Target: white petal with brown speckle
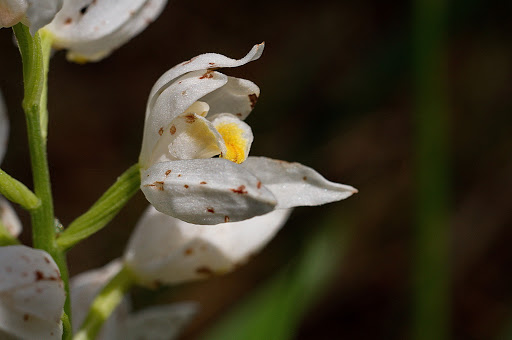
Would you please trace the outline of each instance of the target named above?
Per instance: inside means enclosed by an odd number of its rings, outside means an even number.
[[[125,263],[138,276],[139,283],[152,287],[162,284],[168,284],[207,278],[212,275],[225,273],[233,270],[238,266],[246,262],[250,256],[255,254],[268,243],[286,221],[291,210],[287,209],[274,210],[270,213],[239,222],[219,224],[215,226],[208,226],[191,224],[159,212],[150,206],[141,219],[132,235],[125,253]]]
[[[260,180],[237,164],[225,159],[213,158],[175,161],[158,163],[142,173],[141,188],[147,198],[156,209],[168,215],[175,216],[187,222],[199,224],[214,224],[239,221],[270,212],[275,208],[276,202],[274,196],[270,191],[258,184]]]
[[[84,0],[66,0],[62,9],[51,23],[45,27],[53,36],[55,48],[68,49],[67,58],[75,62],[97,61],[107,56],[115,49],[121,46],[143,30],[160,14],[168,0],[134,0],[112,1]]]
[[[292,163],[280,160],[276,160],[264,157],[250,157],[241,165],[247,170],[256,176],[262,182],[263,186],[273,193],[277,200],[277,204],[276,208],[288,208],[300,206],[315,206],[345,199],[355,193],[358,193],[356,189],[350,186],[332,182],[327,180],[313,169],[296,162]]]
[[[62,329],[61,316],[65,299],[65,292],[58,268],[50,255],[43,251],[19,245],[21,246],[12,246],[0,247],[0,335],[17,337],[23,339],[61,339]]]

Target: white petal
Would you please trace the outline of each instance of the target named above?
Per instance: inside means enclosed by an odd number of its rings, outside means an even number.
[[[30,32],[33,35],[42,27],[46,25],[52,21],[56,14],[62,8],[62,0],[0,0],[0,27],[10,27],[20,22],[22,22],[29,26]]]
[[[167,2],[166,0],[134,0],[112,1],[84,0],[66,0],[63,8],[57,15],[50,25],[46,27],[54,37],[54,47],[68,49],[68,59],[76,61],[97,61],[108,55],[115,49],[122,45],[139,33],[160,14]]]
[[[114,260],[105,266],[99,269],[87,271],[76,276],[71,279],[70,287],[71,303],[73,314],[73,331],[76,332],[81,325],[88,313],[91,304],[97,294],[100,290],[112,277],[118,273],[122,266],[122,262],[118,260]],[[116,308],[105,323],[96,339],[101,340],[115,339],[120,334],[131,307],[128,299],[124,298],[121,303]]]
[[[161,130],[161,135],[152,153],[149,164],[174,160],[202,158],[210,158],[217,155],[226,153],[226,149],[223,138],[210,121],[195,113],[185,113],[175,118],[167,128]],[[190,109],[185,112],[192,111]]]
[[[18,237],[22,230],[22,225],[17,215],[12,207],[8,201],[1,196],[0,197],[0,225],[1,223],[14,238]]]
[[[168,127],[176,117],[182,114],[202,97],[207,94],[224,85],[227,81],[227,77],[221,73],[215,72],[209,72],[206,77],[202,71],[191,72],[178,79],[159,94],[151,108],[149,104],[146,113],[142,148],[139,161],[143,169],[147,168],[152,165],[150,158],[156,144],[161,137],[160,132]]]
[[[8,139],[9,129],[9,121],[7,116],[7,112],[3,97],[1,91],[0,94],[0,164],[1,164],[6,151]]]
[[[198,159],[157,163],[147,170],[141,172],[141,188],[149,202],[159,211],[191,223],[204,224],[216,224],[228,221],[238,221],[264,214],[273,210],[276,202],[271,192],[264,188],[256,177],[239,165],[225,159],[215,158],[213,159]]]
[[[62,327],[60,319],[65,299],[65,293],[59,271],[54,261],[46,252],[24,246],[8,246],[0,248],[0,330],[8,334],[14,335],[24,339],[60,339],[62,334]]]
[[[212,53],[208,53],[197,56],[187,61],[175,66],[161,76],[152,88],[148,103],[149,107],[152,107],[156,96],[167,88],[174,80],[188,72],[228,67],[237,67],[258,59],[262,54],[264,47],[264,43],[255,45],[244,58],[238,60],[229,58],[220,54]]]
[[[254,107],[260,95],[260,91],[257,85],[248,80],[232,77],[228,77],[228,82],[222,87],[208,94],[201,99],[210,105],[209,115],[212,115],[220,113],[230,113],[243,120],[248,116]]]
[[[169,284],[206,278],[214,274],[221,274],[233,270],[257,252],[270,241],[287,219],[291,210],[287,209],[274,211],[270,213],[240,222],[219,224],[215,226],[207,226],[191,224],[161,213],[150,206],[137,226],[129,242],[125,256],[126,263],[136,274],[142,283],[150,286],[161,283]]]
[[[63,5],[63,0],[28,0],[28,7],[26,13],[26,15],[30,32],[33,35],[41,28],[51,22],[62,7]]]
[[[319,205],[344,199],[358,192],[353,187],[328,181],[313,169],[298,163],[293,163],[261,157],[249,157],[245,162],[240,164],[259,178],[266,188],[270,190],[278,200],[277,208],[287,208],[299,206],[310,206]]]
[[[26,0],[0,0],[0,27],[9,27],[13,26],[23,20],[28,7],[28,4]]]
[[[118,336],[117,340],[139,340],[143,339],[160,340],[171,340],[176,338],[187,323],[196,315],[198,308],[197,303],[187,302],[151,307],[129,316],[125,323],[120,336]]]

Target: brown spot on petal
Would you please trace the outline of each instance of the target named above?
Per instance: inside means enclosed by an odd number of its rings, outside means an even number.
[[[184,96],[185,96],[187,92],[186,90],[185,90],[180,93]]]
[[[187,123],[191,124],[194,123],[196,120],[196,118],[194,114],[187,114],[185,117],[186,124]]]
[[[23,316],[23,320],[26,321],[30,320],[29,319],[29,315],[28,314],[24,314]]]
[[[307,176],[304,176],[303,179],[305,181],[307,181],[308,177],[307,179]]]
[[[184,254],[188,256],[193,254],[193,250],[192,248],[188,248],[184,250]]]
[[[45,256],[44,258],[45,262],[49,264],[50,262],[50,260]]]
[[[162,136],[164,131],[163,127],[159,129],[158,133],[161,137]]]
[[[176,133],[176,129],[175,125],[173,125],[170,127],[170,131],[171,135],[172,135]]]
[[[172,171],[170,168],[169,171],[168,169],[165,173],[166,178]]]
[[[188,189],[190,187],[188,185],[184,185],[184,187]]]
[[[199,183],[203,185],[207,184],[207,182],[203,181]]]
[[[83,7],[80,9],[80,14],[85,15],[89,7],[89,5],[87,5]]]
[[[145,185],[145,187],[154,187],[158,190],[160,191],[164,191],[164,182],[160,181],[155,181],[154,183]]]
[[[257,186],[258,189],[260,189],[262,185],[261,181],[258,181]]]
[[[209,79],[213,78],[213,72],[212,70],[208,70],[198,79]]]
[[[212,207],[207,207],[207,211],[211,213],[215,213],[214,208]]]
[[[238,117],[242,117],[242,115],[243,114],[239,113],[234,114]]]
[[[68,25],[72,23],[72,18],[70,17],[68,17],[64,22],[65,25]]]
[[[181,177],[183,175],[180,174],[179,173],[177,177]]]
[[[248,96],[251,103],[251,108],[254,108],[257,102],[258,98],[258,96],[257,95],[253,93],[254,94],[249,94]]]
[[[229,189],[233,192],[239,194],[246,194],[249,192],[244,189],[246,188],[245,185],[242,185],[237,188],[235,189]]]
[[[191,59],[187,61],[182,63],[182,65],[186,65],[190,63],[196,59],[198,57],[195,57],[191,58]]]
[[[35,270],[36,281],[40,281],[44,279],[44,275],[43,274],[41,271],[37,270],[36,272]]]
[[[230,221],[230,220],[229,216],[225,216],[224,218],[224,222],[226,223]]]
[[[205,266],[201,266],[196,269],[196,273],[209,276],[213,276],[214,272],[209,268]]]
[[[210,62],[209,65],[213,65],[212,66],[216,64],[212,62]]]

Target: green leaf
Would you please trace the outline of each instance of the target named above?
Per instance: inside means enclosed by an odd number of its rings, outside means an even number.
[[[13,202],[21,205],[24,209],[31,210],[39,207],[41,203],[38,197],[22,183],[12,177],[0,169],[0,193],[4,196],[9,200]]]
[[[237,306],[212,329],[203,339],[208,340],[239,339],[249,340],[274,339],[284,340],[292,338],[300,322],[309,308],[323,291],[330,278],[334,268],[339,268],[340,253],[344,248],[340,243],[340,238],[345,244],[345,237],[341,236],[332,228],[324,228],[310,238],[298,262],[288,266],[242,303]]]

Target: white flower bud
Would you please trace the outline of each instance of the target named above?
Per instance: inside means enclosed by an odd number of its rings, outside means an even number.
[[[0,247],[0,338],[11,337],[29,340],[36,339],[61,339],[62,333],[62,324],[61,319],[65,298],[65,293],[59,270],[52,258],[44,251],[20,245]]]

